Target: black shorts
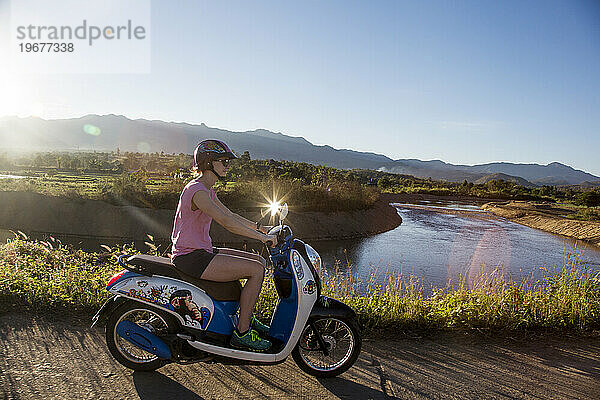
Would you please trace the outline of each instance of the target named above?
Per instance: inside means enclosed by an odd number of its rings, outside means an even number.
[[[218,253],[218,249],[213,248],[213,253],[210,253],[204,249],[198,249],[183,255],[175,256],[172,261],[176,268],[179,271],[194,278],[200,279],[205,270],[214,257]]]

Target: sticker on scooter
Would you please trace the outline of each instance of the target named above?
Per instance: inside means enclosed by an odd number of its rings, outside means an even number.
[[[314,281],[310,280],[309,281],[308,280],[303,288],[303,293],[306,294],[310,295],[314,293],[316,289],[316,286]]]
[[[211,313],[209,309],[205,307],[199,308],[196,303],[192,299],[192,292],[184,289],[175,291],[171,296],[170,303],[173,308],[185,321],[185,325],[198,329],[205,330],[210,320]]]
[[[131,288],[126,291],[118,288],[117,292],[124,295],[153,303],[168,309],[173,310],[170,300],[171,293],[175,292],[177,288],[174,286],[168,287],[167,285],[147,287],[149,282],[140,280],[137,284],[140,289]]]
[[[150,293],[147,293],[142,290],[137,290],[132,288],[127,291],[122,290],[118,290],[118,292],[126,296],[131,297],[142,300],[152,303],[163,305],[159,300]]]
[[[292,255],[292,259],[294,268],[296,272],[297,276],[299,280],[302,280],[304,276],[302,265],[300,261],[300,257],[297,252],[293,252]]]
[[[202,318],[200,322],[201,324],[201,329],[204,330],[205,330],[210,320],[210,316],[211,314],[209,309],[205,307],[201,307],[200,311],[201,311]]]

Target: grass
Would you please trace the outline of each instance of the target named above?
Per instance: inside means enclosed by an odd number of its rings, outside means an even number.
[[[566,216],[567,218],[580,220],[585,221],[600,221],[600,208],[596,207],[578,207],[577,212]]]
[[[101,186],[113,180],[115,175],[107,174],[92,174],[78,175],[59,173],[61,174],[30,174],[28,178],[8,179],[0,179],[0,191],[20,191],[40,193],[52,196],[76,198],[98,198],[101,192]]]
[[[501,279],[482,279],[473,287],[435,289],[430,297],[424,297],[422,284],[415,278],[389,275],[382,285],[376,285],[374,280],[361,282],[349,273],[325,276],[324,293],[348,304],[356,311],[360,322],[367,334],[415,330],[488,330],[492,332],[537,330],[587,332],[600,329],[600,273],[591,273],[576,256],[565,259],[564,269],[557,271],[546,271],[545,278],[534,283],[505,281]],[[120,270],[115,255],[124,250],[131,253],[134,249],[111,249],[105,253],[91,253],[70,249],[53,242],[33,242],[22,238],[9,241],[0,247],[0,300],[19,301],[34,308],[57,308],[61,310],[76,309],[93,312],[110,296],[104,286],[112,275]],[[259,318],[266,320],[270,319],[277,297],[272,279],[266,278],[256,309]]]

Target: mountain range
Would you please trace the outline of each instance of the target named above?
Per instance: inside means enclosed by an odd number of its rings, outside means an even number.
[[[393,159],[379,154],[315,145],[301,137],[294,137],[261,129],[242,132],[237,132],[209,127],[204,124],[197,125],[141,119],[133,120],[123,116],[111,115],[87,115],[79,118],[52,120],[30,117],[25,118],[11,117],[0,118],[0,148],[35,151],[75,151],[80,150],[113,151],[118,148],[122,151],[160,152],[171,153],[190,153],[198,142],[207,138],[214,138],[226,141],[237,153],[248,151],[253,159],[266,159],[289,160],[346,169],[355,168],[371,169],[432,179],[459,182],[464,180],[480,183],[493,179],[505,179],[528,186],[541,185],[583,185],[600,181],[599,177],[557,162],[546,165],[532,164],[521,164],[501,162],[476,165],[453,165],[439,160],[425,161],[414,159]]]

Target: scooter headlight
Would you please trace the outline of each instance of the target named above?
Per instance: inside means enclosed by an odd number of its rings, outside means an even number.
[[[319,279],[322,279],[322,265],[321,258],[314,248],[307,244],[305,244],[306,251],[309,258],[318,275],[319,275]]]

